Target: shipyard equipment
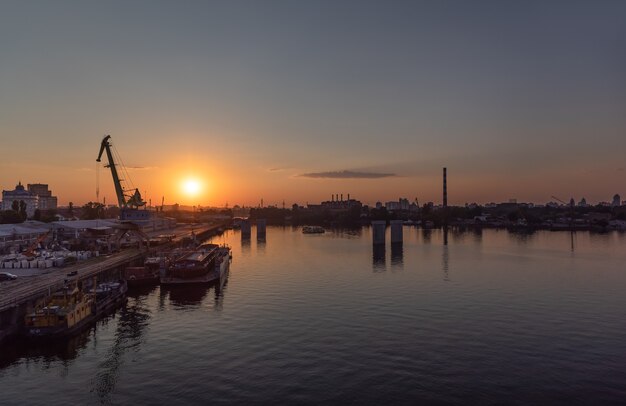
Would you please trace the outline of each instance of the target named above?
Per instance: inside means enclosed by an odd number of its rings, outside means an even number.
[[[125,189],[122,184],[123,180],[119,176],[117,168],[119,164],[115,162],[111,144],[110,142],[111,136],[107,135],[102,140],[98,157],[96,161],[101,162],[102,154],[106,152],[108,164],[104,166],[110,169],[120,210],[120,220],[145,220],[149,218],[149,211],[145,210],[138,210],[147,203],[143,200],[138,188],[132,189]]]

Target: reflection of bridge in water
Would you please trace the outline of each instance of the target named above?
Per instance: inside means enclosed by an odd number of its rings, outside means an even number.
[[[399,270],[403,269],[404,260],[403,255],[404,251],[402,243],[391,243],[391,266],[392,270]]]

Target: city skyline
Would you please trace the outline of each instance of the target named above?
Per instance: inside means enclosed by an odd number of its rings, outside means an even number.
[[[245,204],[320,201],[342,191],[369,203],[415,196],[422,202],[441,200],[441,166],[450,168],[450,204],[498,201],[550,202],[552,194],[564,199],[585,197],[589,202],[609,201],[614,193],[624,194],[626,84],[623,79],[626,29],[622,18],[626,5],[610,2],[591,4],[586,2],[507,4],[484,2],[474,4],[397,2],[393,8],[376,2],[318,2],[311,4],[188,3],[181,5],[148,2],[92,4],[8,2],[0,18],[0,48],[3,53],[0,100],[2,155],[0,162],[0,189],[12,190],[17,182],[50,184],[62,205],[96,200],[96,154],[103,135],[110,134],[138,188],[153,202],[214,206]],[[114,202],[113,187],[108,170],[100,168],[100,196]],[[201,193],[191,198],[182,191],[182,184],[189,178],[199,179]]]

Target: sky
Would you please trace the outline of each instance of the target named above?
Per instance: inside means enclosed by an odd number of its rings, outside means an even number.
[[[616,192],[626,197],[626,2],[620,1],[271,1],[3,1],[0,16],[0,189],[12,190],[16,183],[48,183],[61,204],[81,204],[106,197],[107,204],[116,201],[110,173],[95,163],[101,139],[108,133],[128,170],[128,187],[135,186],[154,204],[231,205],[315,203],[342,193],[367,203],[399,199],[441,202],[441,171],[447,166],[450,204],[509,200],[547,202],[554,195],[564,200],[586,198],[588,202],[609,201]],[[186,194],[181,184],[195,178],[202,187],[197,195]]]

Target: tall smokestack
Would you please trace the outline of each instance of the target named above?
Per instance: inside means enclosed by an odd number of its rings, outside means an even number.
[[[348,197],[348,201],[350,201],[350,195],[349,193],[347,199]]]
[[[447,208],[447,169],[445,166],[443,169],[443,207],[446,208]]]

